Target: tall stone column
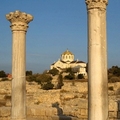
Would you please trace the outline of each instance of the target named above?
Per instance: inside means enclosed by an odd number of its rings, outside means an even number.
[[[6,15],[7,20],[9,20],[11,24],[12,36],[12,70],[12,103],[11,120],[26,120],[26,80],[26,60],[26,34],[28,26],[28,23],[33,20],[33,17],[29,14],[24,13],[19,11],[14,11],[16,12],[10,12],[10,13]]]
[[[88,119],[91,120],[108,120],[108,90],[107,83],[108,85],[107,72],[107,58],[106,33],[106,7],[108,3],[108,0],[86,0],[87,9],[88,17]]]

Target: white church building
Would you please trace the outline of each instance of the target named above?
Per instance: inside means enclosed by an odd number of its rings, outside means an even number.
[[[60,71],[62,71],[66,69],[67,68],[72,68],[75,72],[76,70],[77,76],[79,74],[83,74],[84,77],[87,77],[86,67],[86,63],[82,61],[76,60],[74,60],[74,54],[68,50],[67,50],[61,54],[61,58],[57,61],[52,64],[51,63],[50,69],[56,68],[57,69]]]

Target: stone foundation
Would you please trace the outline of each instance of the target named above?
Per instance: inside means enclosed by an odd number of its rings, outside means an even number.
[[[28,83],[28,81],[26,85],[27,97],[27,102],[26,100],[27,106],[27,116],[28,120],[87,120],[88,118],[88,97],[87,90],[88,92],[87,86],[87,82],[73,81],[66,81],[65,80],[63,88],[59,90],[41,90],[39,85],[33,82],[34,83]],[[118,82],[114,83],[109,83],[108,86],[109,110],[109,120],[120,120],[120,83]],[[9,81],[3,81],[5,82],[0,82],[0,120],[10,120],[11,108],[11,82]]]

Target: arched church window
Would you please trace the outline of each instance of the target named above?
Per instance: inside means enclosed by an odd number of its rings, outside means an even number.
[[[74,59],[74,56],[72,54],[72,59]]]

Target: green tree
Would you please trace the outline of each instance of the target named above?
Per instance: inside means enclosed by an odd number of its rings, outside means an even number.
[[[75,77],[74,73],[71,73],[67,75],[63,78],[70,80],[76,79],[75,78]]]
[[[71,67],[67,68],[66,68],[65,72],[68,73],[73,73],[73,71]]]
[[[35,81],[36,83],[36,78],[40,75],[36,74],[32,74],[34,75],[30,75],[26,77],[26,78],[28,82],[32,82]]]
[[[26,76],[28,76],[32,75],[32,71],[26,71]]]
[[[49,69],[49,73],[53,75],[53,76],[58,75],[59,72],[60,71],[55,68],[54,68],[50,70]]]
[[[108,75],[120,76],[120,67],[116,66],[112,66],[108,71]]]
[[[86,71],[88,74],[88,62],[86,65]]]
[[[52,81],[52,77],[50,75],[46,74],[42,74],[38,76],[37,75],[36,82],[39,82],[37,83],[41,84],[41,88],[45,90],[53,89],[54,86],[51,81]]]
[[[54,85],[50,82],[45,83],[47,84],[42,85],[42,89],[44,90],[48,90],[53,89]]]
[[[83,74],[78,74],[78,79],[84,79],[84,78]]]
[[[71,80],[75,79],[74,70],[73,72],[72,68],[66,68],[66,73],[68,73],[68,75],[67,75],[63,78],[70,80]]]
[[[62,74],[59,74],[58,78],[57,89],[62,89],[60,88],[64,85],[63,82],[63,78]]]
[[[6,77],[7,77],[6,73],[2,70],[0,72],[0,76],[1,78]]]

